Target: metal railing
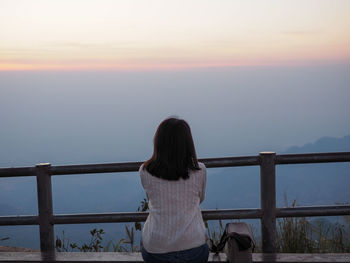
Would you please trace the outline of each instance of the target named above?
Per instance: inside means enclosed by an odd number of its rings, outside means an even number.
[[[350,206],[346,205],[320,206],[316,206],[285,208],[276,208],[276,188],[275,169],[276,165],[291,164],[319,163],[338,162],[350,162],[350,152],[326,153],[297,154],[277,155],[273,152],[262,152],[257,156],[219,158],[199,159],[205,164],[207,168],[220,167],[251,166],[260,166],[260,181],[261,209],[238,209],[202,210],[203,218],[207,220],[230,219],[261,219],[262,249],[264,253],[275,253],[276,249],[276,218],[289,217],[324,216],[350,215]],[[117,222],[138,222],[145,221],[148,215],[148,212],[137,212],[85,214],[75,214],[57,215],[53,214],[51,176],[71,174],[126,172],[138,171],[142,162],[129,162],[127,163],[93,164],[84,165],[52,166],[47,163],[38,164],[34,167],[8,168],[0,168],[0,177],[36,176],[37,180],[38,208],[39,214],[36,216],[0,216],[0,225],[39,225],[40,231],[40,248],[42,252],[53,252],[55,248],[54,245],[54,224],[108,223]]]

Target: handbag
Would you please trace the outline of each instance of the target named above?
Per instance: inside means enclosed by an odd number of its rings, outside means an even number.
[[[230,223],[226,224],[224,232],[221,238],[219,243],[215,246],[211,239],[211,251],[217,253],[225,248],[225,252],[227,256],[228,261],[231,263],[241,262],[241,263],[245,262],[249,263],[252,262],[252,253],[255,247],[255,243],[254,238],[252,232],[250,228],[246,223],[242,222],[235,223]]]

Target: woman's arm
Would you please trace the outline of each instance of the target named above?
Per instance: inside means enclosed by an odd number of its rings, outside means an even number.
[[[200,193],[200,203],[202,203],[205,198],[206,182],[207,173],[206,172],[206,168],[204,164],[201,165],[202,177],[202,187]]]

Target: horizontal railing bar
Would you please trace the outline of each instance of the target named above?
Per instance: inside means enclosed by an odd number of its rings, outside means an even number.
[[[31,176],[35,176],[35,168],[33,167],[20,167],[16,168],[0,168],[0,177],[18,177]]]
[[[68,214],[54,215],[53,220],[53,224],[69,224],[92,223],[114,223],[141,222],[147,220],[148,212],[118,212],[116,213],[76,214]],[[331,216],[350,215],[350,206],[346,205],[336,205],[332,206],[313,206],[289,208],[276,208],[276,215],[278,218],[287,217],[298,217],[321,216]],[[255,219],[263,217],[261,209],[217,209],[215,210],[202,210],[202,215],[205,220],[246,219]],[[38,216],[0,216],[0,225],[38,225]]]
[[[334,153],[316,153],[298,154],[294,154],[276,155],[275,163],[278,164],[293,164],[314,163],[318,163],[339,162],[350,162],[350,152],[336,152]]]
[[[121,213],[95,214],[86,214],[64,215],[54,215],[54,224],[69,224],[92,223],[102,223],[141,222],[146,221],[149,212],[125,212]],[[260,209],[242,209],[240,210],[203,210],[202,213],[204,219],[207,220],[229,219],[256,218],[261,218],[261,213]]]
[[[124,163],[115,163],[95,164],[77,165],[55,166],[51,166],[51,175],[77,174],[98,173],[127,172],[133,172],[138,170],[142,162],[128,162]],[[276,164],[293,164],[314,163],[337,162],[350,162],[350,152],[338,152],[334,153],[319,153],[297,154],[276,155]],[[245,156],[241,157],[208,158],[198,159],[205,164],[207,168],[222,167],[249,166],[259,165],[260,161],[259,156]],[[35,167],[20,167],[18,168],[0,168],[0,177],[35,176]]]
[[[29,216],[21,215],[19,216],[0,216],[0,225],[4,226],[15,225],[37,225],[39,224],[39,220],[38,216],[33,215]]]
[[[70,224],[93,223],[114,223],[141,222],[146,220],[149,212],[119,212],[117,213],[76,214],[68,214],[54,215],[53,220],[53,224]],[[202,213],[204,219],[208,220],[231,219],[247,219],[260,218],[262,213],[260,209],[223,209],[219,210],[203,210]],[[0,216],[0,225],[38,225],[38,216]]]
[[[142,162],[130,162],[126,163],[118,163],[96,164],[80,165],[58,166],[52,166],[51,169],[52,175],[77,174],[97,173],[120,172],[131,172],[138,171],[140,166],[141,166]],[[213,158],[199,159],[199,161],[204,163],[208,168],[217,167],[243,166],[254,165],[259,165],[259,156],[248,156],[246,157],[233,157],[217,158]]]
[[[202,210],[202,214],[204,219],[207,220],[218,220],[223,219],[221,220],[230,219],[254,219],[261,218],[262,214],[262,210],[260,209],[220,209],[216,210]]]
[[[54,224],[70,224],[93,223],[114,223],[141,222],[146,221],[149,212],[120,212],[118,213],[100,213],[92,214],[94,213],[88,214],[68,214],[54,215],[54,219],[53,217]]]
[[[142,162],[128,162],[124,163],[115,163],[95,164],[79,165],[57,166],[53,166],[51,167],[51,171],[52,175],[56,175],[77,174],[100,173],[124,172],[129,172],[138,171],[140,166],[141,166]]]
[[[302,217],[323,216],[335,216],[350,215],[350,206],[348,205],[334,205],[332,206],[309,206],[305,207],[285,208],[277,208],[276,211],[276,216],[280,218],[285,217]]]
[[[204,163],[207,168],[221,167],[225,167],[246,166],[250,166],[259,165],[259,156],[245,156],[241,157],[234,157],[214,158],[207,158],[199,159],[199,161]]]

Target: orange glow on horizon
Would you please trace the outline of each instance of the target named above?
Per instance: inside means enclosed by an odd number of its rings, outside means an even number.
[[[49,64],[35,64],[31,65],[27,64],[0,64],[0,71],[54,71],[58,70],[59,71],[149,71],[160,70],[158,71],[166,70],[181,70],[201,68],[210,68],[229,67],[252,66],[265,66],[268,64],[256,63],[257,64],[231,63],[187,63],[185,64],[152,64],[144,65],[138,64],[116,65],[111,64],[109,65],[86,65],[81,64],[73,65],[55,64],[57,65]]]
[[[84,62],[75,61],[55,63],[50,63],[50,61],[42,62],[31,61],[21,62],[14,62],[8,61],[4,63],[0,62],[0,72],[3,71],[156,71],[183,70],[207,68],[243,67],[266,66],[306,66],[313,65],[336,64],[350,64],[350,56],[346,56],[342,55],[331,58],[318,58],[315,56],[311,56],[307,59],[296,58],[264,59],[253,59],[227,60],[200,60],[193,62],[189,60],[188,61],[160,62],[149,62],[143,61],[115,63],[111,62],[91,61],[91,60]]]

